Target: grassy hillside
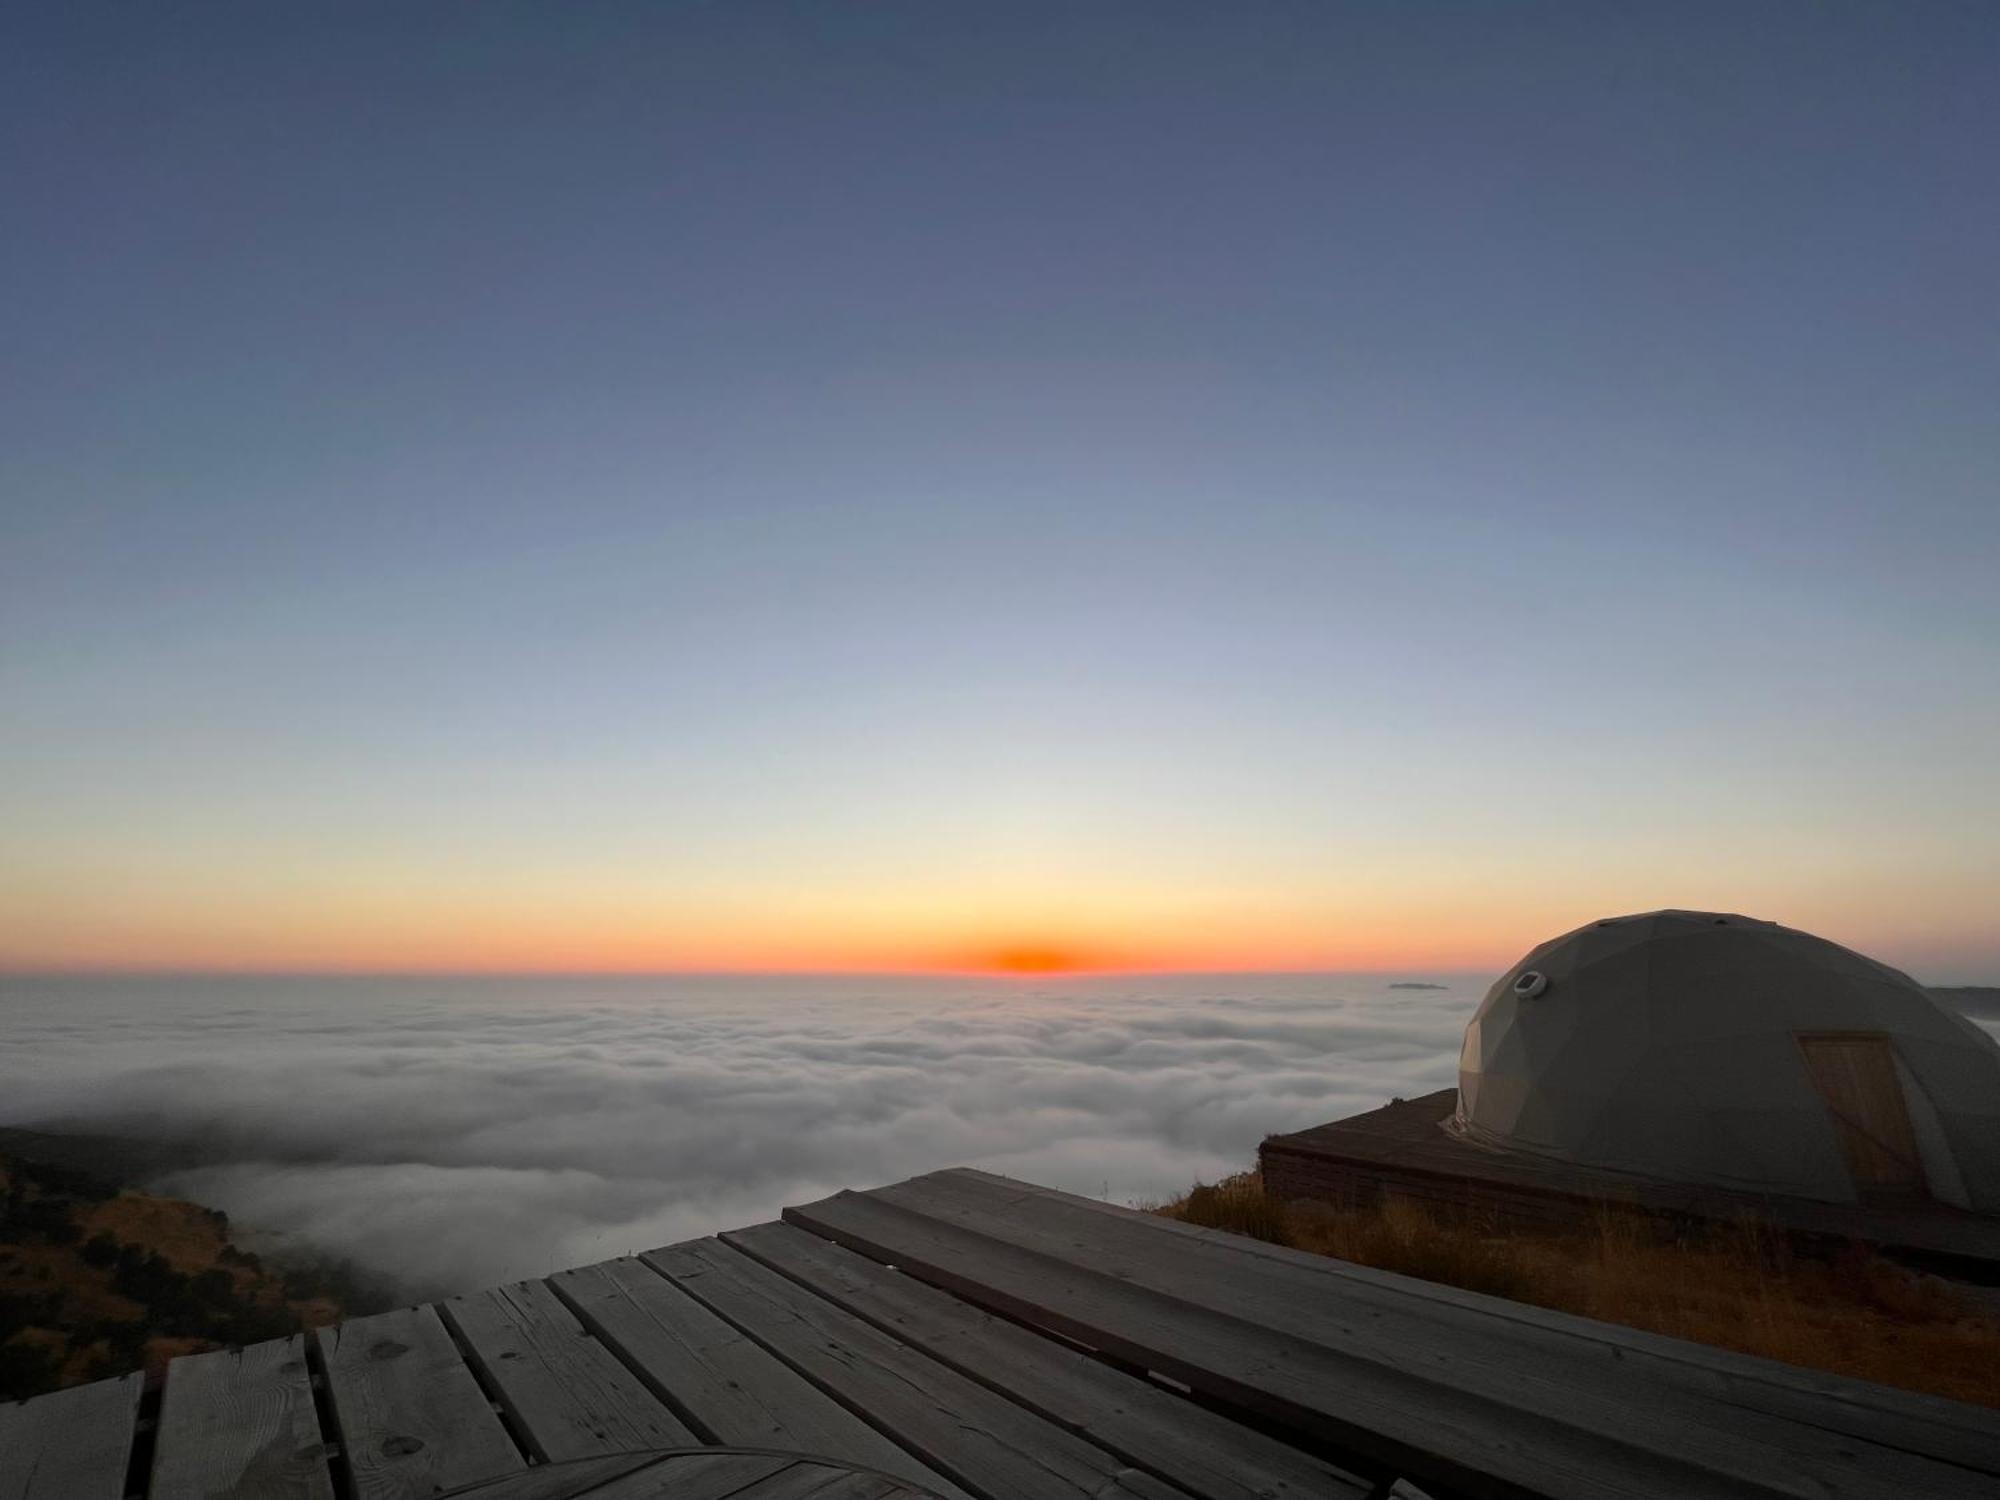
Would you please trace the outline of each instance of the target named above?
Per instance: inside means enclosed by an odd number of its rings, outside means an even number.
[[[361,1294],[337,1268],[276,1268],[231,1244],[226,1215],[197,1205],[117,1188],[72,1167],[0,1157],[0,1400],[19,1399],[42,1391],[140,1368],[156,1369],[174,1355],[275,1337],[345,1317]]]
[[[2000,1408],[2000,1316],[1963,1287],[1907,1270],[1858,1246],[1826,1259],[1801,1254],[1785,1236],[1754,1222],[1697,1231],[1628,1212],[1608,1212],[1586,1229],[1521,1229],[1441,1214],[1401,1198],[1352,1208],[1274,1200],[1253,1171],[1204,1187],[1155,1210],[1169,1216],[1415,1277],[1808,1367]]]

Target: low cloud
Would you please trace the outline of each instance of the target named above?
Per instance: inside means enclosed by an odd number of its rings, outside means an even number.
[[[964,1163],[1119,1201],[1160,1197],[1248,1164],[1261,1138],[1453,1083],[1459,1034],[1477,999],[1476,984],[1393,993],[1380,978],[1185,978],[1032,984],[896,980],[298,981],[10,981],[5,999],[12,1041],[0,1063],[0,1122],[169,1142],[186,1162],[152,1185],[227,1210],[241,1226],[366,1263],[425,1293],[468,1289],[772,1217],[782,1205]]]

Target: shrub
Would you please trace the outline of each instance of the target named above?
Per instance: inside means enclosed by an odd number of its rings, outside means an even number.
[[[118,1260],[119,1243],[107,1233],[100,1232],[85,1243],[79,1253],[86,1264],[100,1269],[109,1267]]]
[[[1285,1207],[1265,1193],[1259,1174],[1243,1172],[1213,1185],[1197,1184],[1182,1202],[1174,1216],[1192,1224],[1229,1231],[1276,1244],[1291,1244]]]
[[[11,1341],[0,1344],[0,1401],[20,1400],[54,1389],[60,1376],[60,1361],[50,1349],[39,1344]]]
[[[236,1293],[235,1280],[228,1272],[215,1266],[197,1274],[189,1284],[190,1293],[198,1300],[208,1304],[225,1305],[234,1302]]]

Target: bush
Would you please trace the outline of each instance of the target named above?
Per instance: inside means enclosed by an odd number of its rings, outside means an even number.
[[[29,1183],[45,1196],[92,1202],[104,1201],[117,1195],[117,1187],[82,1170],[52,1164],[13,1159],[9,1169],[17,1181]]]
[[[176,1306],[190,1301],[188,1277],[175,1270],[160,1254],[125,1246],[119,1252],[113,1284],[116,1290],[136,1302],[157,1309]]]
[[[60,1361],[50,1349],[38,1344],[11,1341],[0,1344],[0,1401],[21,1400],[54,1389],[60,1377]]]
[[[25,1328],[47,1324],[59,1316],[63,1300],[60,1293],[29,1295],[0,1293],[0,1342]]]
[[[1291,1243],[1286,1208],[1266,1193],[1258,1173],[1242,1173],[1212,1186],[1197,1184],[1181,1202],[1173,1216],[1202,1227],[1215,1228],[1282,1245]]]
[[[86,1264],[96,1268],[106,1268],[118,1261],[119,1243],[107,1233],[100,1232],[85,1243],[79,1253]]]
[[[82,1236],[72,1220],[72,1205],[66,1200],[44,1196],[31,1198],[11,1193],[4,1214],[0,1214],[0,1238],[18,1242],[37,1239],[56,1244],[74,1244]]]
[[[219,1268],[211,1268],[198,1273],[189,1284],[189,1292],[199,1301],[215,1305],[226,1305],[234,1302],[236,1295],[235,1279],[226,1271]]]

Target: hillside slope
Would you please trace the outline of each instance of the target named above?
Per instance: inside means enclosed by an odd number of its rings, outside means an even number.
[[[227,1216],[199,1205],[114,1187],[72,1167],[0,1157],[0,1400],[18,1399],[50,1389],[141,1368],[156,1369],[177,1354],[261,1340],[336,1321],[350,1312],[353,1298],[332,1273],[272,1267],[231,1243]]]

